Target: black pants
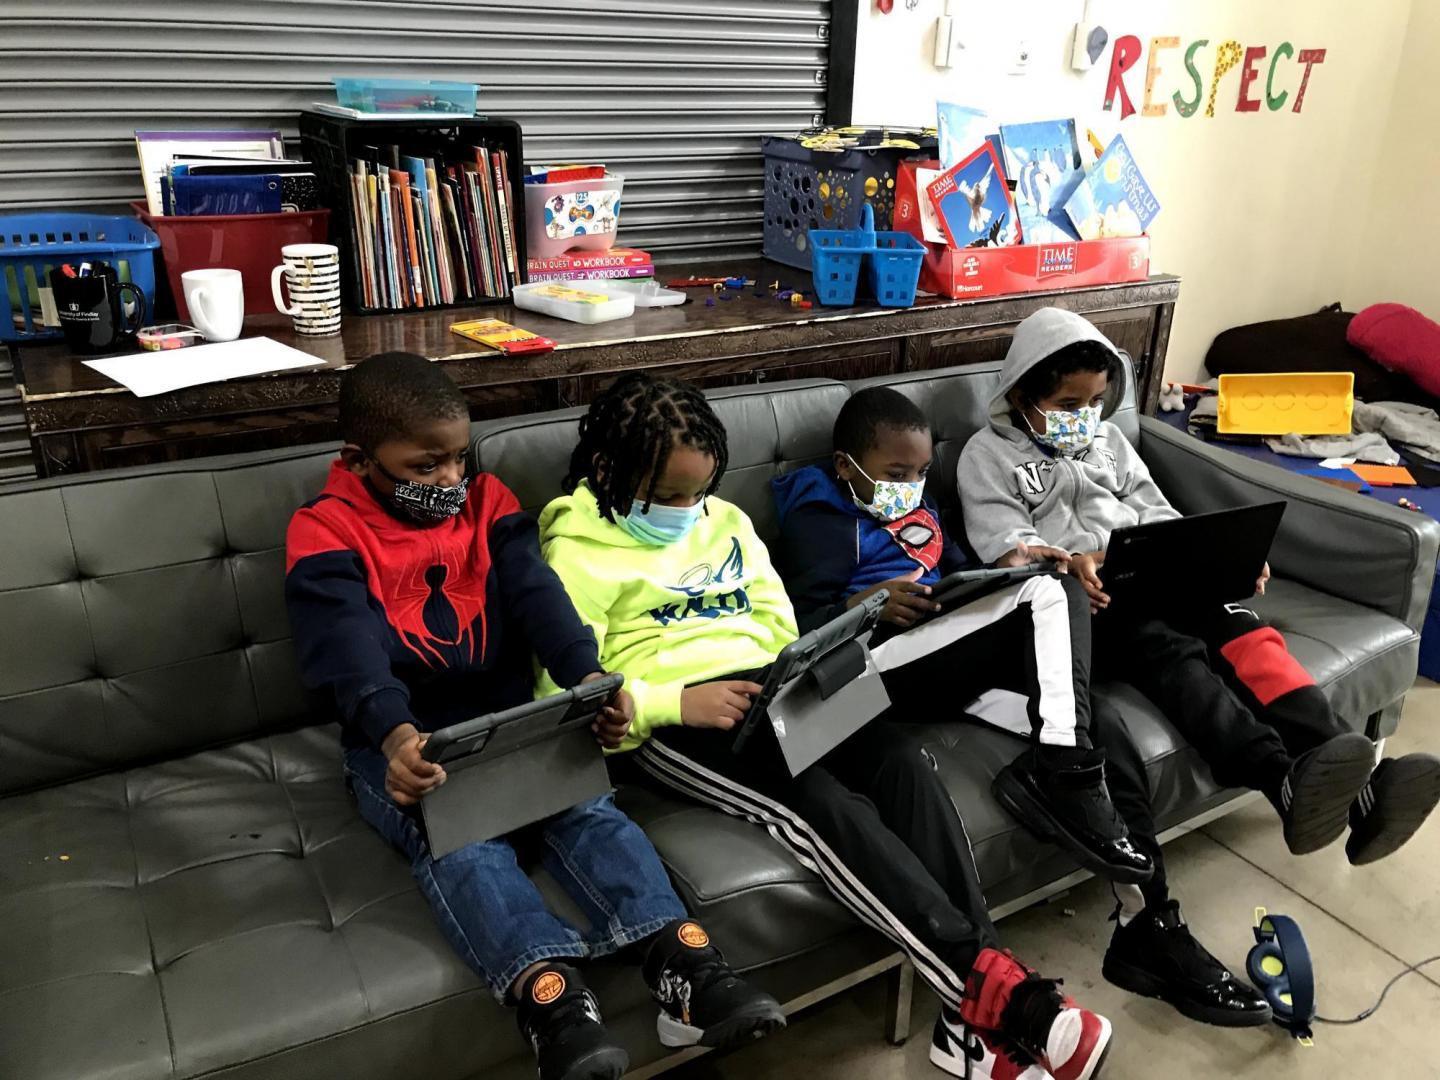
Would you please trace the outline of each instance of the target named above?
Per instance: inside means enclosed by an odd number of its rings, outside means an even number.
[[[1130,682],[1155,703],[1208,764],[1218,784],[1262,790],[1274,800],[1294,758],[1347,730],[1313,680],[1286,650],[1282,637],[1249,609],[1233,604],[1208,608],[1181,617],[1127,620],[1105,611],[1093,620],[1097,674]]]
[[[1089,601],[1078,581],[1067,575],[1035,577],[991,594],[953,612],[890,637],[872,648],[893,705],[891,719],[918,722],[963,718],[965,707],[990,690],[1007,690],[1024,697],[1032,737],[1041,746],[1089,748],[1091,651]]]
[[[1033,739],[1040,740],[1045,725],[1038,711],[1042,700],[1042,671],[1052,677],[1067,670],[1074,699],[1075,746],[1097,748],[1105,752],[1107,784],[1112,801],[1129,830],[1132,840],[1154,861],[1155,875],[1141,888],[1147,903],[1160,903],[1169,897],[1162,850],[1157,838],[1148,777],[1142,755],[1116,707],[1090,696],[1093,625],[1088,598],[1076,578],[1065,576],[1051,582],[1063,588],[1063,603],[1057,611],[1042,596],[1039,613],[1029,596],[992,621],[926,655],[885,673],[885,684],[894,706],[887,717],[896,722],[928,723],[939,719],[964,718],[964,708],[990,689],[1008,690],[1026,697]],[[1069,647],[1062,656],[1046,624],[1062,619],[1069,632]],[[953,706],[949,713],[936,713],[937,700]]]
[[[689,797],[765,826],[798,860],[816,872],[836,897],[864,922],[888,936],[909,956],[920,974],[950,1008],[959,1008],[966,978],[980,950],[997,944],[962,821],[939,777],[934,759],[912,734],[882,719],[866,726],[796,778],[789,775],[770,725],[764,723],[739,756],[731,751],[732,733],[711,729],[670,726],[657,729],[637,754],[637,764],[654,780]]]

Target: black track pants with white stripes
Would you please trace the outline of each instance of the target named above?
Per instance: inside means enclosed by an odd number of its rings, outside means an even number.
[[[997,945],[962,822],[938,775],[932,757],[908,731],[882,720],[870,723],[798,777],[790,777],[768,724],[762,725],[741,756],[731,752],[731,732],[678,726],[658,728],[637,754],[636,764],[653,780],[684,795],[761,824],[803,863],[819,874],[831,891],[862,921],[890,937],[910,957],[921,976],[951,1008],[959,1008],[966,978],[980,950]]]

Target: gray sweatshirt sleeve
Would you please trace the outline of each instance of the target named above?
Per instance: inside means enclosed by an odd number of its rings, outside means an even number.
[[[1111,441],[1116,448],[1116,462],[1117,478],[1120,483],[1118,494],[1123,503],[1137,512],[1140,524],[1177,518],[1183,516],[1171,506],[1153,479],[1144,461],[1125,437],[1117,431]]]
[[[981,432],[970,439],[962,453],[957,470],[957,484],[960,495],[967,538],[981,560],[989,564],[1020,544],[1045,546],[1049,543],[1035,529],[1028,505],[1019,492],[1019,481],[1012,463],[996,452],[988,432]]]

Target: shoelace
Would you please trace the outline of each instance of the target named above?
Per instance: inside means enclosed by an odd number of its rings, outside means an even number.
[[[1057,1017],[1066,1007],[1058,988],[1062,981],[1044,978],[1031,973],[1016,989],[1001,1018],[1002,1034],[1017,1044],[1025,1054],[1037,1057],[1045,1053],[1050,1031]]]
[[[527,1027],[526,1032],[537,1055],[543,1043],[547,1044],[556,1033],[575,1024],[587,1022],[602,1023],[598,1003],[589,990],[585,990],[571,996],[547,1012],[539,1014]]]
[[[691,987],[690,999],[692,1003],[702,993],[714,985],[737,977],[717,950],[712,949],[708,955],[693,959],[682,965],[671,965],[662,971],[661,979],[671,978],[687,981]]]

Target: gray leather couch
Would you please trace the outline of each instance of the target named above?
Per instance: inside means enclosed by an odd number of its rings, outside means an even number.
[[[350,1077],[504,1078],[534,1075],[527,1046],[437,932],[405,865],[356,816],[341,785],[336,728],[319,723],[297,679],[282,595],[284,527],[292,510],[319,490],[332,449],[310,448],[33,483],[0,493],[0,927],[0,1077],[33,1080]],[[1128,404],[1116,415],[1173,498],[1191,512],[1279,494],[1292,500],[1273,560],[1278,579],[1261,605],[1350,721],[1378,736],[1392,728],[1416,667],[1418,632],[1437,557],[1436,522],[1230,456],[1136,415]],[[676,800],[622,788],[621,802],[649,831],[685,898],[741,968],[795,1007],[881,971],[902,972],[893,948],[857,923],[759,828]],[[732,465],[722,490],[773,536],[770,477],[827,455],[832,418],[851,388],[836,382],[808,381],[719,391],[712,395],[731,436]],[[1075,875],[1070,859],[1021,830],[990,801],[989,778],[1017,749],[1009,737],[966,724],[936,723],[928,736],[971,834],[991,904],[1007,910]],[[558,492],[577,412],[477,424],[473,448],[479,467],[498,473],[533,510]],[[1128,686],[1107,686],[1146,755],[1162,824],[1191,822],[1229,800],[1156,710]],[[985,365],[889,380],[924,406],[936,426],[941,477],[950,477],[963,440],[979,426],[998,369]],[[592,980],[642,1074],[669,1064],[653,1035],[653,1010],[632,967],[601,963]]]

